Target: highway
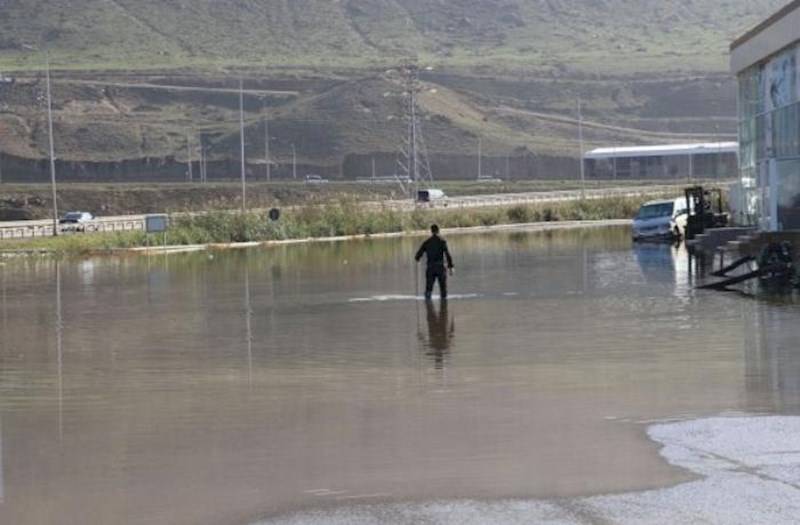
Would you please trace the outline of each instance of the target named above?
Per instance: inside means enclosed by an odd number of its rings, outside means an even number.
[[[564,202],[584,199],[597,199],[613,197],[637,197],[643,194],[673,194],[681,191],[684,185],[657,185],[596,189],[551,191],[495,194],[453,197],[443,198],[430,203],[419,204],[410,199],[363,203],[367,206],[409,211],[418,206],[439,209],[454,209]],[[146,214],[120,216],[98,217],[81,225],[85,233],[111,232],[144,230]],[[53,220],[43,220],[0,222],[0,240],[53,236]],[[72,235],[81,232],[64,232]]]
[[[598,199],[614,197],[637,197],[642,195],[669,194],[682,193],[685,183],[677,185],[664,185],[632,186],[612,188],[577,190],[570,190],[535,192],[494,194],[441,198],[425,206],[434,208],[469,208],[541,203],[574,201],[582,199]],[[402,202],[405,207],[415,207],[415,202],[410,201],[392,201],[393,203]]]

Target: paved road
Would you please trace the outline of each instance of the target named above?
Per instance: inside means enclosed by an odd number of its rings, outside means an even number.
[[[635,197],[643,194],[678,193],[684,185],[645,186],[592,189],[587,190],[583,193],[578,190],[496,194],[447,198],[423,205],[426,207],[444,209],[472,208],[526,204],[574,201],[582,198],[593,199],[612,197]],[[53,236],[53,222],[49,220],[0,222],[0,240]],[[83,225],[86,233],[143,230],[146,214],[121,216],[99,217]],[[368,203],[370,206],[403,210],[413,210],[417,204],[410,199]]]
[[[195,86],[175,85],[147,83],[104,81],[98,80],[56,79],[53,83],[80,85],[105,86],[133,89],[148,89],[183,92],[197,92],[210,93],[239,94],[239,88],[224,88],[201,86]],[[287,96],[295,96],[299,94],[299,91],[279,90],[243,89],[242,92],[247,95],[253,95],[262,96],[266,95]]]
[[[621,126],[616,126],[604,123],[581,120],[582,124],[588,128],[600,129],[633,135],[640,137],[645,136],[662,140],[710,141],[718,142],[722,136],[722,138],[733,140],[737,140],[737,135],[728,133],[685,133],[653,131],[644,129]],[[575,118],[567,116],[533,111],[505,106],[500,106],[497,110],[499,113],[523,115],[560,124],[577,125],[579,121]]]
[[[574,190],[496,194],[454,197],[442,199],[425,205],[426,207],[439,208],[468,208],[540,203],[573,201],[583,199],[597,199],[613,197],[637,197],[642,195],[669,194],[677,194],[682,193],[685,184],[665,185],[634,186],[598,189]],[[385,205],[403,208],[413,208],[416,204],[412,201],[391,201]]]

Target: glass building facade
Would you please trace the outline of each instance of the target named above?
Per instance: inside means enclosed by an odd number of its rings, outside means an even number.
[[[739,120],[741,189],[738,222],[756,226],[764,230],[775,231],[800,229],[800,82],[798,65],[800,61],[800,44],[795,44],[763,61],[744,70],[739,73]]]

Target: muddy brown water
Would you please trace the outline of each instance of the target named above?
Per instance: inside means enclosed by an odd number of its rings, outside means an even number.
[[[698,269],[684,251],[667,246],[631,246],[627,228],[451,236],[457,269],[447,307],[415,300],[415,271],[409,261],[419,238],[296,246],[253,251],[161,257],[6,263],[0,275],[0,524],[245,524],[294,510],[378,502],[419,502],[454,499],[555,498],[643,490],[687,481],[689,474],[666,464],[644,433],[648,422],[732,412],[795,413],[800,405],[799,312],[791,300],[768,302],[743,295],[693,291]]]

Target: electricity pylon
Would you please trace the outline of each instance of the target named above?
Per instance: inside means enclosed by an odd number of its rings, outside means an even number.
[[[400,71],[403,76],[404,85],[405,113],[404,117],[407,123],[407,134],[401,147],[401,157],[399,161],[401,172],[411,181],[415,196],[421,184],[434,182],[427,149],[422,131],[418,103],[418,96],[422,89],[419,79],[419,68],[415,63],[411,62],[401,66]]]

